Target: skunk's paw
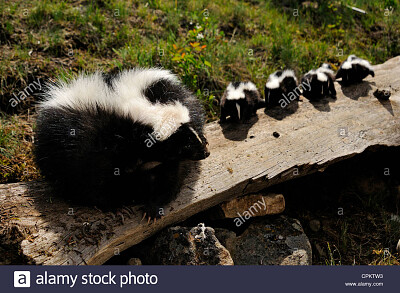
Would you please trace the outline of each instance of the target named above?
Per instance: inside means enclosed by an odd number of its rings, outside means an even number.
[[[152,222],[152,220],[155,224],[157,219],[161,219],[164,215],[164,211],[163,207],[148,206],[144,206],[142,209],[143,211],[143,215],[141,221],[141,222],[146,219],[148,224]]]
[[[120,224],[125,224],[125,220],[128,219],[132,218],[135,214],[134,210],[130,207],[126,206],[121,206],[123,207],[116,208],[113,210],[108,212],[108,215],[112,217],[114,220],[116,219],[122,223]],[[101,211],[98,208],[94,207],[98,210]]]

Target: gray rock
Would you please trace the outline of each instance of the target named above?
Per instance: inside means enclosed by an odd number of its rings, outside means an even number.
[[[227,229],[221,228],[215,228],[215,235],[222,245],[225,247],[227,246],[227,243],[229,243],[235,240],[236,238],[236,233]]]
[[[203,224],[199,224],[198,226],[191,229],[186,227],[171,227],[164,230],[158,235],[150,252],[150,256],[152,264],[169,265],[232,265],[234,264],[229,252],[219,241],[216,237],[214,229],[207,227]]]
[[[266,217],[251,223],[247,229],[239,236],[232,240],[226,242],[226,246],[230,253],[235,264],[238,265],[312,265],[312,252],[310,243],[301,226],[298,220],[289,218],[285,216],[280,216],[274,218]]]

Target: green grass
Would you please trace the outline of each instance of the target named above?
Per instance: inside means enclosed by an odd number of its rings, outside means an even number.
[[[277,69],[291,67],[299,75],[327,61],[336,66],[349,54],[354,53],[368,59],[373,63],[380,63],[400,53],[399,36],[400,19],[397,10],[397,1],[357,1],[351,0],[333,1],[329,0],[319,1],[318,7],[302,5],[300,1],[284,1],[289,4],[284,8],[280,1],[201,0],[175,1],[118,1],[114,0],[78,1],[33,0],[29,2],[16,0],[0,3],[0,12],[3,21],[0,26],[0,39],[3,52],[1,68],[1,106],[9,112],[23,110],[30,106],[22,103],[17,109],[10,109],[8,101],[12,93],[29,83],[34,77],[55,78],[60,66],[74,72],[102,69],[160,66],[170,69],[181,77],[183,81],[205,104],[210,121],[216,119],[218,112],[218,99],[229,81],[234,79],[253,80],[261,88],[268,75]],[[354,6],[366,10],[368,14],[361,14],[350,9],[346,5]],[[196,42],[200,43],[197,47],[190,46]]]
[[[334,244],[332,250],[331,245],[328,241],[327,243],[328,259],[325,260],[325,264],[331,266],[341,265],[341,256],[340,252],[336,246]]]
[[[22,118],[16,115],[11,116],[2,114],[0,112],[0,183],[32,180],[38,178],[39,174],[33,162],[32,146],[33,138],[33,125],[31,117],[24,117]]]

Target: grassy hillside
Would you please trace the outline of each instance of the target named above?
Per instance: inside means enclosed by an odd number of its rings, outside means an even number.
[[[234,79],[252,79],[261,89],[269,74],[280,68],[291,67],[299,75],[327,61],[337,66],[351,52],[370,60],[374,65],[400,53],[399,40],[400,19],[397,10],[398,0],[357,1],[353,0],[306,2],[292,0],[282,1],[227,1],[223,0],[127,1],[104,0],[90,1],[57,1],[43,0],[21,1],[10,0],[0,3],[1,22],[0,35],[2,58],[0,67],[1,95],[1,109],[10,113],[27,109],[27,102],[20,103],[13,108],[9,100],[22,89],[39,78],[44,82],[59,75],[101,69],[160,66],[170,69],[179,75],[187,86],[191,88],[204,103],[211,120],[216,118],[218,109],[215,97],[219,97],[227,83]],[[368,14],[353,11],[348,5],[364,9]]]

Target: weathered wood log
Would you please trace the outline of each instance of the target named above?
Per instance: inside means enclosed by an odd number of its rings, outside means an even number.
[[[80,264],[102,264],[115,254],[145,239],[165,227],[183,220],[199,212],[238,196],[259,191],[269,186],[297,177],[324,170],[328,165],[353,156],[370,148],[381,146],[400,146],[400,60],[400,56],[375,67],[376,76],[356,85],[345,88],[336,83],[338,94],[337,100],[330,99],[312,104],[304,99],[298,103],[292,101],[286,109],[260,110],[257,117],[247,124],[221,126],[217,123],[210,123],[206,128],[206,135],[209,140],[211,155],[201,163],[200,168],[188,174],[185,184],[176,200],[166,207],[164,218],[154,223],[140,222],[142,214],[137,207],[126,207],[116,214],[102,212],[94,208],[78,207],[51,196],[51,192],[43,182],[6,184],[0,186],[0,257],[3,263],[16,261],[47,265]],[[372,93],[377,89],[389,88],[392,93],[389,101],[380,101]]]

